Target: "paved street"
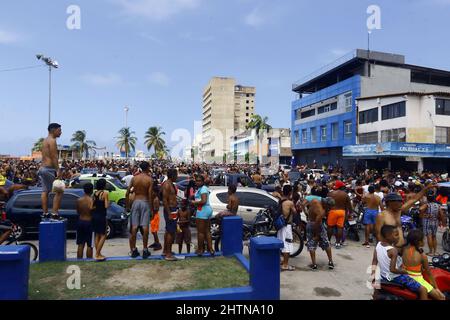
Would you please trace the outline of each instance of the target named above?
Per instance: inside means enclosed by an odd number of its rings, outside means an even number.
[[[290,260],[290,264],[295,266],[297,270],[290,272],[281,272],[281,300],[319,300],[323,299],[344,300],[367,300],[371,299],[372,291],[367,288],[366,282],[370,275],[367,272],[372,260],[373,248],[369,249],[364,247],[359,243],[348,240],[348,244],[339,250],[333,250],[333,256],[335,264],[335,270],[329,271],[327,264],[328,262],[326,254],[319,249],[317,252],[317,263],[320,269],[316,271],[312,271],[307,267],[310,263],[310,258],[305,246],[300,256]],[[124,235],[107,241],[104,247],[103,254],[106,256],[127,256],[129,252],[128,238]],[[74,236],[69,236],[67,243],[67,258],[76,258],[76,245]],[[195,252],[196,240],[196,231],[194,227],[192,230],[193,240],[193,245],[191,252]],[[162,241],[164,234],[164,222],[162,221],[159,236]],[[138,248],[142,252],[142,237],[138,233]],[[438,238],[439,245],[438,252],[443,252],[440,242],[443,234],[439,233]],[[244,255],[248,256],[248,248],[244,246]],[[178,248],[175,244],[173,250],[177,252]],[[158,252],[152,254],[161,254],[161,251]],[[31,241],[38,244],[37,240]],[[152,243],[152,235],[149,242]],[[185,246],[183,252],[186,252]]]

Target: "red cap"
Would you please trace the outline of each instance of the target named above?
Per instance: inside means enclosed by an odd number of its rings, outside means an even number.
[[[345,185],[342,181],[338,180],[336,181],[334,186],[335,190],[338,190],[342,188],[343,187],[345,187]]]

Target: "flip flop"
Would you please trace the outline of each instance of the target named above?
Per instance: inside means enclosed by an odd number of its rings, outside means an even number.
[[[281,271],[295,271],[295,267],[293,266],[289,266],[286,268],[281,267]]]
[[[164,260],[167,261],[177,261],[179,260],[175,257],[165,257]]]
[[[98,262],[103,262],[107,260],[107,258],[105,257],[103,258],[95,258],[95,261]]]

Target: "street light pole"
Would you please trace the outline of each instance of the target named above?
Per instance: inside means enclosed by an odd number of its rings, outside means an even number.
[[[125,113],[125,128],[128,128],[128,117],[129,107],[126,106],[124,109]]]
[[[51,122],[51,102],[52,94],[51,96],[52,90],[52,68],[59,68],[59,65],[57,61],[49,57],[46,57],[42,54],[37,54],[36,57],[38,60],[42,60],[49,68],[49,89],[48,118],[48,124],[52,123]]]
[[[49,126],[51,122],[51,100],[52,82],[52,68],[53,67],[49,66],[49,100],[48,117],[48,122]]]

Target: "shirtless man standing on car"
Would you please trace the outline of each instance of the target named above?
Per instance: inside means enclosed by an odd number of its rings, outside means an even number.
[[[131,232],[129,241],[131,252],[130,254],[132,258],[136,258],[140,255],[138,250],[136,247],[136,238],[139,227],[143,229],[143,258],[146,259],[151,255],[148,249],[149,227],[152,214],[152,209],[153,205],[149,199],[153,199],[152,193],[153,191],[153,180],[150,174],[150,165],[147,161],[140,164],[141,173],[133,177],[127,190],[126,197],[126,207],[128,211],[130,207],[130,197],[131,189],[133,189],[135,197],[131,209]]]
[[[401,253],[401,249],[405,243],[405,240],[403,234],[401,222],[401,216],[402,212],[406,211],[410,208],[425,195],[427,191],[437,186],[433,184],[429,184],[419,192],[412,198],[403,204],[403,200],[400,194],[396,193],[390,193],[385,197],[385,201],[386,209],[377,216],[375,230],[377,238],[380,242],[382,239],[381,232],[381,228],[385,225],[389,225],[397,227],[399,234],[399,239],[395,246]]]
[[[48,126],[48,137],[43,141],[42,154],[42,165],[38,172],[39,179],[42,186],[42,193],[41,197],[43,213],[43,218],[46,219],[50,218],[48,211],[48,196],[50,192],[52,192],[54,181],[62,176],[62,173],[59,169],[57,144],[56,140],[62,135],[61,124],[53,123]],[[53,208],[51,218],[57,220],[61,219],[58,214],[63,193],[61,190],[55,190],[55,195],[53,203]]]

